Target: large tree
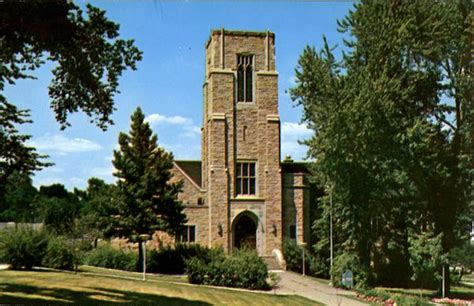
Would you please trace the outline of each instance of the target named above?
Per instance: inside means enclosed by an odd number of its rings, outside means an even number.
[[[76,194],[67,191],[63,184],[53,184],[48,186],[41,186],[38,194],[33,201],[32,205],[35,212],[36,221],[42,222],[49,231],[62,234],[70,233],[75,228],[76,220],[79,216],[81,204]]]
[[[32,184],[31,178],[26,174],[19,172],[15,172],[9,176],[3,189],[3,192],[0,197],[0,221],[27,222],[32,222],[34,219],[34,212],[31,205],[38,192]]]
[[[186,220],[183,210],[182,203],[177,199],[182,187],[181,182],[171,182],[172,175],[171,170],[173,166],[173,155],[157,145],[157,136],[152,131],[148,123],[144,121],[144,114],[138,107],[131,118],[131,129],[129,134],[119,133],[119,149],[114,151],[113,163],[116,170],[114,174],[118,179],[117,186],[122,197],[115,220],[117,235],[131,238],[139,241],[139,262],[142,258],[142,252],[140,235],[146,234],[151,235],[157,230],[163,230],[176,234]],[[141,269],[140,261],[137,269]]]
[[[80,219],[78,223],[81,230],[91,236],[93,237],[95,245],[98,238],[107,238],[113,235],[113,231],[114,223],[112,219],[114,215],[117,215],[117,205],[120,201],[120,195],[115,184],[106,184],[103,180],[96,178],[90,178],[88,181],[88,185],[85,191],[75,190],[81,202],[81,208]]]
[[[87,18],[82,10],[71,1],[63,0],[53,1],[31,1],[25,2],[9,1],[0,3],[0,185],[4,184],[5,178],[15,171],[22,170],[29,172],[40,169],[45,165],[33,148],[28,147],[25,143],[29,136],[18,133],[17,126],[27,121],[28,111],[17,109],[14,101],[9,101],[2,93],[7,84],[13,85],[18,79],[34,78],[30,73],[46,62],[52,62],[56,64],[53,70],[53,79],[49,89],[51,100],[51,106],[62,129],[69,125],[67,118],[70,113],[81,111],[88,115],[100,128],[106,129],[108,125],[113,123],[110,117],[114,109],[113,97],[118,91],[118,79],[126,68],[136,69],[136,64],[141,58],[141,53],[134,45],[133,40],[119,39],[119,25],[107,19],[104,11],[87,4]]]
[[[362,1],[339,23],[340,29],[351,37],[345,43],[349,50],[339,62],[325,40],[320,52],[308,46],[301,56],[296,70],[297,84],[292,91],[293,99],[303,106],[305,120],[314,131],[313,137],[307,141],[310,156],[315,159],[315,173],[321,183],[332,188],[334,195],[334,215],[336,260],[345,253],[351,253],[355,263],[363,272],[365,281],[402,284],[409,278],[409,235],[414,237],[422,231],[431,231],[436,235],[441,234],[443,251],[448,252],[460,237],[467,235],[468,204],[472,195],[472,131],[474,119],[472,95],[473,80],[469,64],[470,38],[472,34],[472,1]],[[323,218],[329,216],[329,205],[324,205]],[[316,224],[323,225],[329,219],[322,219]],[[326,242],[318,246],[328,248]]]

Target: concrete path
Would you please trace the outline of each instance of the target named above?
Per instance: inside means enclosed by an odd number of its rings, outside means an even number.
[[[358,306],[369,305],[362,302],[357,301],[346,296],[351,296],[355,297],[355,293],[353,292],[336,288],[330,286],[322,283],[310,277],[304,276],[293,272],[285,271],[273,271],[281,276],[281,278],[277,292],[281,294],[296,294],[322,303],[326,305],[335,306],[341,305],[342,306]]]

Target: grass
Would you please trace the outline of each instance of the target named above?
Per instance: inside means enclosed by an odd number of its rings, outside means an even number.
[[[95,304],[114,304],[123,303],[171,305],[321,305],[308,299],[299,296],[289,295],[276,295],[265,293],[220,289],[184,284],[181,277],[149,275],[147,282],[139,281],[140,275],[135,273],[107,270],[89,267],[81,267],[82,272],[75,274],[71,272],[31,271],[12,271],[8,270],[0,271],[0,302],[8,304],[61,304],[66,303]]]
[[[142,280],[142,273],[138,272],[132,272],[117,270],[84,265],[80,267],[79,271],[83,274],[89,274],[105,276],[117,277],[121,277],[133,279]],[[183,283],[188,283],[187,276],[185,275],[177,275],[155,274],[149,274],[149,272],[146,276],[147,280],[160,281],[176,282]]]

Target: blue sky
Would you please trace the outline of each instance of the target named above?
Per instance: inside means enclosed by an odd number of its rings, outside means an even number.
[[[158,135],[160,145],[173,152],[176,159],[200,159],[200,139],[199,130],[202,119],[202,86],[204,75],[204,44],[213,28],[272,31],[276,34],[276,63],[279,74],[279,108],[282,125],[282,156],[289,154],[296,160],[304,159],[306,150],[296,142],[308,136],[309,132],[301,123],[301,109],[293,105],[286,91],[294,85],[294,71],[299,56],[307,44],[321,48],[323,34],[327,36],[329,43],[341,45],[342,34],[338,33],[336,21],[344,16],[353,5],[349,2],[296,2],[292,3],[276,2],[214,2],[206,3],[202,2],[116,1],[89,1],[94,5],[106,10],[108,18],[120,24],[121,38],[133,38],[144,54],[137,71],[126,71],[120,80],[120,92],[115,99],[117,111],[113,115],[114,124],[105,133],[88,121],[86,116],[80,113],[70,116],[71,127],[62,132],[49,105],[48,86],[52,77],[50,63],[33,73],[38,80],[20,80],[16,85],[7,87],[4,93],[8,99],[20,107],[31,109],[33,124],[20,126],[20,131],[33,135],[31,144],[37,147],[40,153],[49,154],[54,166],[37,173],[33,179],[35,186],[60,182],[70,189],[74,187],[85,188],[88,178],[94,176],[110,182],[114,181],[111,162],[112,152],[117,143],[118,132],[129,130],[130,116],[138,105],[149,118],[153,129]],[[76,1],[79,5],[84,6],[86,2]]]

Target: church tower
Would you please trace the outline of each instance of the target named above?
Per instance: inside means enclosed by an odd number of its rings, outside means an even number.
[[[202,168],[202,189],[206,190],[206,203],[208,207],[208,246],[221,247],[227,251],[245,246],[256,248],[260,255],[269,257],[275,249],[282,250],[282,178],[280,166],[280,122],[278,112],[278,74],[275,69],[275,34],[270,32],[234,31],[222,29],[211,31],[211,35],[206,45],[205,79],[203,89]]]

